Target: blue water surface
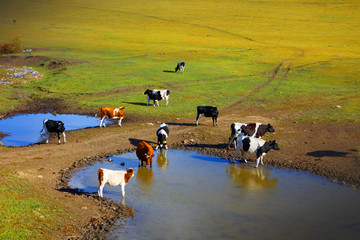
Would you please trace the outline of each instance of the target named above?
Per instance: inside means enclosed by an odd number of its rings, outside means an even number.
[[[68,114],[58,114],[54,115],[50,113],[40,113],[38,114],[22,114],[16,115],[12,117],[0,120],[0,132],[9,135],[1,139],[0,140],[5,146],[25,146],[39,142],[41,140],[40,133],[43,127],[43,120],[46,119],[63,121],[65,125],[66,131],[79,129],[83,128],[99,126],[100,122],[98,118],[88,116],[84,115]]]

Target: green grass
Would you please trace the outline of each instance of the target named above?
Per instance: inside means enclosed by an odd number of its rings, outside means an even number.
[[[50,201],[48,195],[37,188],[35,182],[30,182],[22,178],[20,178],[8,173],[1,176],[0,199],[0,210],[1,215],[0,222],[0,239],[49,239],[53,237],[48,233],[58,231],[62,224],[59,219],[64,215],[64,212],[57,202]]]
[[[354,124],[359,122],[360,116],[359,96],[360,62],[360,25],[359,4],[358,0],[333,0],[303,1],[293,0],[239,1],[191,0],[179,1],[139,0],[135,1],[59,0],[28,1],[22,0],[0,0],[0,42],[8,41],[18,34],[22,35],[26,47],[36,49],[31,55],[40,55],[67,62],[66,69],[49,70],[45,67],[32,66],[45,75],[44,79],[25,84],[0,85],[0,113],[4,113],[35,99],[58,98],[73,103],[74,107],[95,113],[100,106],[126,106],[126,113],[158,117],[166,119],[176,116],[195,116],[196,105],[217,105],[220,110],[240,100],[245,109],[254,108],[259,110],[259,115],[265,110],[285,114],[295,121]],[[50,238],[42,233],[55,232],[62,209],[56,203],[52,203],[39,193],[35,183],[25,181],[6,173],[1,179],[0,198],[0,239],[27,239]],[[145,107],[146,97],[142,93],[148,88],[166,88],[171,90],[170,103],[167,108],[162,101],[159,108]],[[170,73],[180,59],[186,62],[185,74]],[[268,82],[273,71],[281,62],[282,64],[275,78]],[[284,76],[287,66],[291,70]]]

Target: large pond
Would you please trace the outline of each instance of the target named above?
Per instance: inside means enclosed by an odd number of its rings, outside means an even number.
[[[0,140],[5,146],[25,146],[39,142],[41,140],[40,133],[43,127],[43,120],[47,119],[63,121],[65,125],[66,131],[78,129],[83,128],[99,126],[100,122],[98,118],[86,116],[87,115],[64,114],[60,114],[54,115],[50,113],[40,113],[38,114],[26,114],[16,115],[10,118],[0,120],[0,132],[8,135],[1,139]],[[110,124],[107,121],[106,124]]]
[[[360,239],[360,191],[332,183],[327,179],[295,171],[281,170],[269,167],[253,168],[254,163],[246,164],[233,164],[224,159],[206,156],[193,152],[168,150],[166,154],[158,153],[154,158],[153,168],[139,168],[135,152],[111,157],[112,161],[98,162],[81,170],[70,179],[69,186],[88,192],[97,192],[97,168],[122,169],[133,167],[135,171],[135,175],[129,182],[125,189],[126,193],[125,202],[128,206],[134,207],[135,216],[117,224],[122,226],[115,229],[106,237],[110,239],[268,239]],[[121,203],[121,188],[106,185],[104,189],[104,196]],[[125,162],[125,166],[120,165]]]

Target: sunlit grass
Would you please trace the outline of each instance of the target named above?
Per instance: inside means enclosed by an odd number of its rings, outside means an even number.
[[[193,113],[196,105],[216,105],[222,108],[239,101],[246,105],[263,107],[269,110],[298,111],[313,113],[318,108],[317,119],[325,121],[329,118],[325,112],[333,112],[333,105],[339,103],[344,107],[337,109],[339,117],[355,121],[359,119],[359,107],[354,98],[359,90],[358,80],[360,75],[358,70],[360,50],[358,25],[360,20],[357,10],[360,4],[354,0],[339,2],[334,0],[306,1],[289,0],[281,1],[212,1],[198,0],[181,2],[148,0],[99,2],[95,0],[85,1],[48,1],[30,2],[22,0],[7,1],[0,0],[3,14],[0,18],[0,41],[7,41],[19,33],[23,36],[26,46],[39,49],[35,54],[44,55],[70,63],[63,71],[55,73],[43,67],[47,78],[21,87],[38,97],[70,98],[80,108],[96,109],[105,105],[114,106],[125,105],[129,113],[157,115]],[[167,88],[171,90],[171,105],[167,108],[160,108],[156,111],[144,108],[146,97],[140,94],[147,88]],[[23,101],[15,98],[9,100],[9,91],[20,91],[14,88],[0,86],[0,92],[6,101],[0,102],[0,111],[15,107]],[[185,74],[172,74],[175,65],[180,60],[187,62]],[[282,63],[275,78],[270,82],[272,71]],[[49,93],[36,93],[37,86],[47,89]]]

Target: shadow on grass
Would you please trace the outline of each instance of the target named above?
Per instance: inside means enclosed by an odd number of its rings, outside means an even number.
[[[143,106],[147,106],[147,104],[146,103],[138,102],[122,102],[125,103],[135,105]]]
[[[175,71],[167,70],[163,70],[163,72],[170,73],[177,73]]]

